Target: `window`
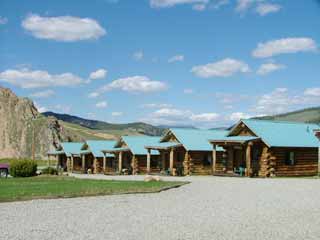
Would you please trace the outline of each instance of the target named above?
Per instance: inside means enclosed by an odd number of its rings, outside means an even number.
[[[288,152],[287,152],[285,160],[285,164],[288,165],[295,165],[295,153],[292,151]]]
[[[203,165],[207,166],[205,165],[211,165],[212,159],[211,154],[204,154],[203,157]]]

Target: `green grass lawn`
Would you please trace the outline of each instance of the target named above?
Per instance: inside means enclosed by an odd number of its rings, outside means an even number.
[[[79,179],[71,177],[49,176],[37,176],[39,177],[25,178],[14,178],[0,179],[0,202],[18,201],[35,199],[58,198],[65,198],[90,196],[120,194],[137,193],[150,193],[157,192],[180,186],[186,183],[178,182],[161,182],[125,181],[95,180]]]

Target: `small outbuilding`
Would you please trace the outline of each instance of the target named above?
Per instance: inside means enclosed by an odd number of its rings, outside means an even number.
[[[88,140],[82,145],[81,150],[81,155],[84,160],[85,164],[85,169],[89,169],[88,168],[92,169],[93,173],[115,174],[116,172],[116,168],[115,155],[111,153],[103,153],[103,150],[108,149],[113,149],[114,145],[116,144],[116,140]]]
[[[171,128],[160,140],[157,144],[153,144],[150,143],[144,147],[149,151],[156,150],[160,151],[161,167],[161,171],[168,171],[170,175],[211,175],[213,172],[213,149],[209,142],[209,139],[217,139],[225,137],[228,131],[224,130],[205,130],[189,128]],[[218,147],[214,156],[221,161],[224,155],[224,150],[222,147]]]
[[[154,144],[159,142],[160,138],[151,136],[122,136],[116,143],[112,148],[107,148],[102,151],[106,154],[114,154],[116,159],[115,160],[117,163],[117,172],[121,174],[133,174],[146,173],[148,172],[147,159],[148,152],[144,147],[149,144]],[[150,163],[149,172],[159,172],[159,151],[150,151]]]
[[[310,176],[317,175],[319,170],[319,160],[318,153],[319,143],[313,131],[319,129],[319,125],[313,124],[293,122],[274,121],[250,119],[239,121],[230,131],[226,136],[219,139],[211,139],[210,141],[213,146],[214,152],[217,147],[223,147],[226,151],[226,158],[221,161],[217,158],[213,167],[215,173],[241,174],[242,172],[247,176],[259,176],[263,177],[278,176]]]

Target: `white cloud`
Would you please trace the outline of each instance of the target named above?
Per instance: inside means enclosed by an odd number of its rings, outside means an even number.
[[[41,91],[30,94],[30,97],[35,98],[47,98],[52,96],[56,93],[52,90],[44,90],[46,91]]]
[[[194,92],[194,90],[192,89],[185,89],[182,91],[186,94],[193,94]]]
[[[264,63],[266,64],[262,64],[257,71],[257,74],[260,75],[265,75],[272,72],[280,70],[285,68],[285,66],[280,64],[270,63]]]
[[[22,27],[29,32],[35,37],[41,39],[49,39],[58,41],[69,42],[84,40],[97,39],[101,37],[106,34],[106,30],[100,26],[98,22],[93,19],[87,18],[82,18],[70,16],[48,17],[42,17],[36,14],[31,14],[24,19],[22,23]]]
[[[107,70],[105,69],[99,69],[91,73],[90,74],[89,79],[92,80],[102,79],[106,78],[107,74]]]
[[[113,112],[110,114],[114,117],[119,117],[123,115],[123,112]]]
[[[108,84],[104,86],[99,90],[98,91],[99,93],[113,90],[117,89],[128,92],[139,93],[147,93],[154,92],[163,91],[167,89],[167,85],[163,82],[157,81],[152,80],[147,77],[143,76],[134,76],[132,77],[122,78],[115,80],[109,84]]]
[[[150,103],[148,104],[144,104],[140,107],[145,108],[169,108],[173,106],[171,104],[161,103]]]
[[[229,120],[234,122],[238,121],[242,119],[247,119],[252,117],[251,115],[241,112],[236,112],[232,113],[229,117]]]
[[[57,112],[69,114],[71,111],[72,107],[69,105],[64,105],[66,104],[60,105],[62,104],[58,104],[54,106],[51,108],[55,111],[59,111]]]
[[[95,98],[100,96],[100,93],[96,92],[92,92],[87,96],[90,98]]]
[[[314,97],[320,97],[320,88],[309,88],[304,91],[304,95]]]
[[[215,9],[219,9],[223,6],[228,4],[231,2],[228,0],[220,0],[216,1],[216,2],[212,4],[212,7]]]
[[[281,54],[295,53],[300,52],[305,52],[316,51],[317,47],[316,43],[313,39],[309,38],[285,38],[281,39],[269,41],[265,43],[259,43],[257,48],[252,52],[252,55],[257,58],[263,58],[270,57]]]
[[[174,56],[169,59],[168,60],[169,63],[177,62],[181,62],[184,61],[184,55],[176,55]]]
[[[144,55],[145,54],[141,51],[138,51],[133,54],[133,59],[137,61],[139,61],[143,59]]]
[[[143,120],[152,124],[163,125],[183,125],[188,126],[196,124],[204,125],[208,125],[212,126],[220,120],[220,115],[216,113],[195,113],[189,110],[178,109],[174,108],[162,108],[157,110],[150,114],[147,118],[143,119]]]
[[[8,23],[8,19],[5,17],[1,17],[0,15],[0,25],[4,25]]]
[[[94,105],[98,108],[105,108],[109,105],[108,104],[106,101],[102,101],[95,104],[97,105]]]
[[[38,112],[43,113],[43,112],[47,112],[48,110],[46,107],[42,106],[36,102],[34,102],[35,107],[37,108]]]
[[[290,111],[299,109],[313,106],[319,104],[320,88],[308,88],[301,92],[301,91],[294,92],[290,91],[286,88],[275,88],[272,92],[265,94],[261,96],[256,100],[257,104],[250,110],[256,115],[271,115],[285,113]]]
[[[267,3],[261,3],[260,5],[259,3],[256,9],[256,11],[260,16],[264,16],[269,14],[272,13],[278,12],[281,8],[281,6],[277,4]]]
[[[83,79],[71,73],[65,73],[53,75],[48,73],[47,71],[37,70],[30,70],[26,68],[18,70],[10,69],[3,71],[5,72],[0,72],[0,81],[12,84],[12,85],[17,86],[23,88],[40,88],[58,86],[64,86],[62,87],[71,86],[75,86],[83,83]]]
[[[206,4],[196,4],[192,6],[192,9],[198,11],[204,11],[206,8]]]
[[[249,66],[245,63],[241,61],[229,58],[227,58],[220,61],[206,64],[207,65],[202,65],[193,67],[191,71],[192,72],[197,76],[202,78],[219,77],[229,77],[237,73],[246,73],[250,71],[250,70]]]
[[[192,121],[199,122],[212,122],[217,121],[220,117],[220,115],[216,113],[203,113],[199,114],[192,114],[190,118]]]
[[[209,2],[209,0],[150,0],[150,6],[154,8],[165,8],[172,7],[176,5],[189,4],[205,4]]]
[[[236,9],[237,12],[241,12],[242,13],[246,11],[254,4],[256,0],[237,0]]]

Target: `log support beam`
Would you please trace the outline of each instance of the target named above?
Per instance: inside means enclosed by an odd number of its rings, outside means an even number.
[[[151,167],[150,169],[151,165],[151,151],[149,148],[147,151],[147,173],[148,175],[151,171]]]
[[[174,148],[171,148],[170,153],[170,163],[169,164],[170,174],[173,175],[174,161]]]
[[[94,159],[93,166],[94,170],[93,168],[93,173],[96,174],[98,173],[98,168],[97,170],[98,166],[97,161],[98,163],[96,156]]]
[[[252,174],[252,167],[251,165],[252,161],[251,157],[252,143],[249,142],[247,145],[246,150],[246,176],[250,177]]]
[[[86,171],[85,166],[85,155],[83,155],[81,156],[82,160],[82,169],[83,173],[86,173],[85,169]],[[73,163],[73,160],[72,161]]]
[[[119,174],[123,173],[122,172],[122,162],[123,158],[122,160],[123,156],[123,152],[119,152],[118,159],[118,166]]]
[[[212,159],[212,173],[213,175],[216,171],[216,157],[217,159],[216,152],[216,146],[217,145],[213,144]]]
[[[103,173],[107,172],[106,171],[106,154],[104,154],[103,159]]]

